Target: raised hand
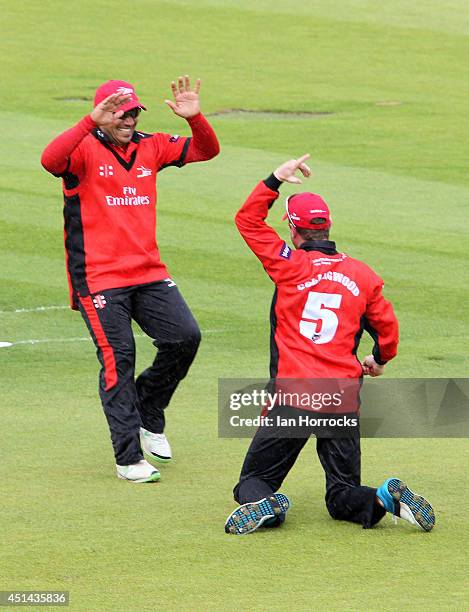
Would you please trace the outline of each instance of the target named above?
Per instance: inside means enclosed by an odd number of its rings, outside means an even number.
[[[200,111],[199,94],[201,83],[200,79],[197,79],[195,86],[193,90],[191,88],[189,76],[178,77],[178,81],[172,81],[171,85],[174,101],[166,99],[165,102],[173,111],[177,115],[187,119],[197,115]]]
[[[302,183],[301,179],[294,175],[299,170],[304,177],[308,178],[311,174],[311,170],[305,162],[310,156],[308,153],[299,158],[290,160],[278,167],[273,173],[276,178],[281,181],[291,183],[298,184]]]
[[[128,94],[114,93],[106,98],[95,107],[91,114],[91,117],[96,124],[102,126],[110,125],[116,119],[120,118],[124,113],[117,109],[130,100],[131,96]]]

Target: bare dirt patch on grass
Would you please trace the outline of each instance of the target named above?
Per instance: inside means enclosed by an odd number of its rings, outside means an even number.
[[[254,110],[238,108],[231,108],[229,109],[224,109],[207,114],[208,117],[212,117],[228,119],[236,119],[240,118],[245,119],[263,119],[274,120],[319,119],[335,114],[331,111],[318,111],[314,112],[310,111],[293,111],[271,110]]]
[[[75,102],[92,101],[93,99],[92,97],[88,96],[64,96],[62,97],[55,97],[54,100],[68,102]]]

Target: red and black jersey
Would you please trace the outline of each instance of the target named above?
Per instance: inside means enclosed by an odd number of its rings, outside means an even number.
[[[45,149],[42,162],[46,169],[63,178],[66,258],[71,295],[84,296],[108,289],[147,283],[165,279],[170,275],[161,261],[156,240],[156,177],[158,172],[169,166],[182,166],[188,161],[200,161],[208,159],[218,152],[218,142],[206,120],[200,115],[191,122],[193,131],[199,130],[199,141],[209,140],[209,147],[191,150],[191,138],[161,133],[148,134],[136,130],[130,143],[124,148],[112,145],[106,135],[87,117],[68,132],[60,136]],[[72,149],[63,162],[68,145]]]
[[[362,374],[362,368],[356,356],[359,341],[364,330],[368,331],[375,341],[373,354],[377,363],[384,364],[396,355],[398,340],[398,324],[392,306],[382,295],[383,280],[364,263],[336,250],[334,242],[327,240],[304,242],[298,250],[292,250],[265,221],[269,208],[278,196],[279,182],[273,175],[254,189],[236,216],[237,227],[247,244],[259,259],[276,286],[271,312],[271,378],[359,378]]]

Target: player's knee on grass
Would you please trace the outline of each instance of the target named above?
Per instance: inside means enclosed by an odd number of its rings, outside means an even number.
[[[344,520],[347,514],[351,513],[351,509],[347,505],[347,497],[345,493],[347,489],[338,488],[340,489],[335,488],[326,492],[325,500],[327,509],[331,517],[336,520]]]
[[[348,499],[343,494],[344,492],[326,496],[326,506],[331,517],[336,520],[346,520],[361,524],[365,528],[371,528],[381,520],[386,513],[385,509],[374,501],[374,489],[370,489],[365,492],[366,497],[362,497],[358,504],[358,498],[354,500]],[[362,490],[366,487],[361,487]]]
[[[237,503],[241,504],[258,501],[273,494],[275,491],[270,485],[263,480],[258,478],[246,478],[238,483],[233,490],[234,499]]]
[[[332,518],[336,520],[341,520],[343,516],[343,510],[338,508],[333,501],[328,500],[327,502],[326,500],[326,506],[329,513]]]

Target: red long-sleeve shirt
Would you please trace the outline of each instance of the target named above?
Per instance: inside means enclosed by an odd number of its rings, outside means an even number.
[[[218,154],[219,146],[215,133],[201,113],[187,121],[192,129],[192,138],[160,133],[148,134],[136,130],[130,143],[125,147],[114,146],[88,115],[54,140],[44,149],[41,160],[44,169],[63,179],[66,259],[72,306],[74,308],[77,295],[86,296],[106,289],[147,283],[165,279],[170,275],[160,258],[156,238],[156,178],[158,171],[169,166],[182,166],[187,163],[208,160]]]
[[[239,231],[250,248],[259,259],[276,286],[271,312],[271,378],[359,378],[363,371],[355,352],[364,329],[375,339],[374,356],[377,363],[384,364],[396,355],[398,342],[398,323],[391,304],[382,295],[383,281],[372,269],[362,262],[336,251],[334,242],[326,240],[304,242],[298,250],[292,250],[265,221],[269,208],[279,195],[277,190],[280,183],[272,176],[255,188],[237,214],[235,220]]]

